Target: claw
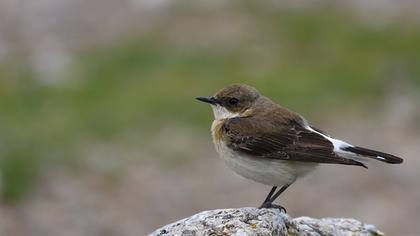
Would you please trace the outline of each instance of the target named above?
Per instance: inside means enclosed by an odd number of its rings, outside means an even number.
[[[273,204],[270,202],[264,202],[259,208],[259,209],[266,208],[270,208],[279,209],[280,211],[284,211],[284,213],[287,213],[286,209],[283,206],[279,205]]]

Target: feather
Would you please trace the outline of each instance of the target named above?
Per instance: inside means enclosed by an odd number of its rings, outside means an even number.
[[[363,163],[337,155],[334,151],[334,147],[332,143],[323,136],[315,132],[306,129],[303,120],[297,119],[284,119],[279,123],[275,124],[258,119],[258,117],[249,117],[245,118],[237,117],[228,120],[224,123],[220,131],[224,140],[227,144],[227,146],[235,151],[244,153],[257,158],[267,158],[302,162],[325,163],[335,164],[354,165],[366,167]]]

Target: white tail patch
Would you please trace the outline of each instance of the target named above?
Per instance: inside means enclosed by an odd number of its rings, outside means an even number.
[[[377,159],[384,160],[385,162],[386,158],[380,156],[376,156]]]
[[[337,154],[342,157],[359,161],[366,161],[366,159],[365,158],[361,158],[362,156],[355,154],[355,153],[343,150],[343,148],[348,147],[354,147],[354,146],[341,140],[332,138],[322,133],[315,130],[308,125],[307,124],[305,128],[309,130],[322,136],[328,140],[333,144],[334,148],[333,152],[334,151]]]

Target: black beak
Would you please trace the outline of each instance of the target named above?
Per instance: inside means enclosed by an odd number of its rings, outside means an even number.
[[[214,105],[220,104],[220,101],[217,99],[213,97],[196,97],[197,100],[207,103]]]

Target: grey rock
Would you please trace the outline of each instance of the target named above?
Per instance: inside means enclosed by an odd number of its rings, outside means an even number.
[[[148,235],[151,236],[173,236],[177,235],[188,236],[199,236],[210,235],[214,236],[229,235],[241,236],[250,235],[257,235],[261,236],[276,235],[280,236],[293,235],[318,236],[334,236],[338,235],[351,236],[380,236],[385,235],[372,225],[365,224],[353,219],[329,218],[317,219],[306,217],[292,218],[286,214],[277,209],[239,208],[237,209],[225,209],[205,211],[165,226]]]

